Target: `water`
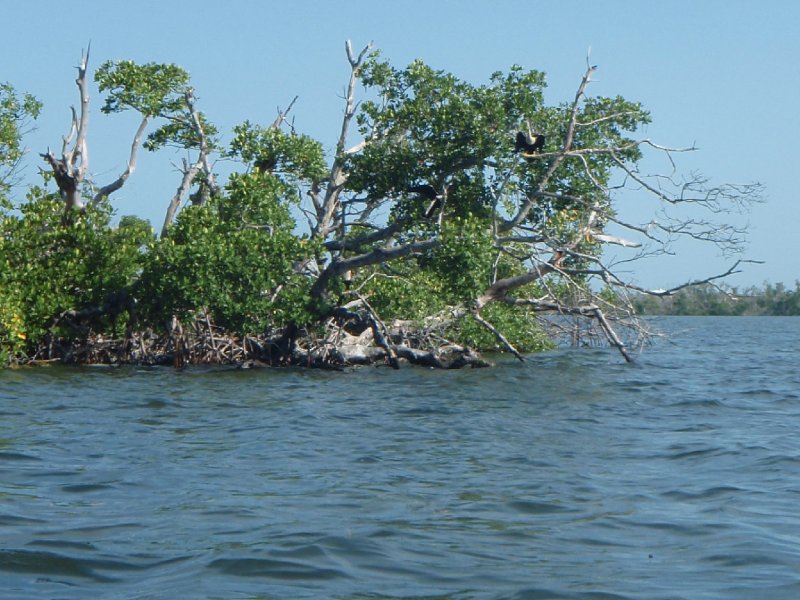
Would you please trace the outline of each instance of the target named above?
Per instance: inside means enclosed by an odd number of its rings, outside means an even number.
[[[0,598],[214,598],[661,599],[800,598],[800,368],[800,318],[672,318],[662,322],[674,335],[627,366],[613,350],[563,351],[534,356],[526,365],[504,360],[496,369],[441,372],[419,369],[365,369],[344,375],[318,372],[85,368],[81,370],[50,368],[0,372]]]

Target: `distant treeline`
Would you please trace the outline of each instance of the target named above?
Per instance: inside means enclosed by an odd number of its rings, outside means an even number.
[[[764,316],[800,316],[800,281],[796,281],[794,289],[789,289],[783,284],[765,284],[763,288],[751,287],[741,290],[735,287],[718,287],[710,284],[686,288],[671,296],[661,298],[643,295],[637,296],[634,300],[634,306],[640,315],[708,315],[731,316],[747,315]]]

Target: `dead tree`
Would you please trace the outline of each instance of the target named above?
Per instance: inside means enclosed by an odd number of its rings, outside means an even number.
[[[335,155],[328,179],[323,199],[319,201],[312,195],[317,221],[312,234],[323,239],[337,226],[340,206],[339,200],[346,181],[345,162],[346,155],[358,150],[354,149],[346,150],[346,144],[351,122],[356,114],[355,90],[365,58],[372,45],[365,46],[358,55],[354,53],[349,39],[346,43],[346,52],[351,71],[345,98],[346,105],[340,135],[337,143]]]
[[[81,55],[76,82],[80,97],[80,110],[71,109],[72,117],[70,130],[62,139],[61,154],[59,158],[50,150],[40,155],[49,165],[65,207],[65,214],[74,209],[84,210],[86,205],[82,196],[85,185],[88,181],[89,153],[87,138],[89,118],[89,106],[90,100],[87,79],[87,69],[89,57],[89,49]],[[150,116],[144,116],[134,136],[125,170],[111,183],[95,189],[89,202],[93,207],[122,187],[135,169],[138,150],[145,130],[150,120]]]

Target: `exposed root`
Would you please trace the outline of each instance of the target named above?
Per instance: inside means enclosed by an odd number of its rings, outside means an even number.
[[[171,365],[179,369],[189,365],[233,365],[244,368],[298,366],[314,368],[337,369],[366,365],[387,365],[397,369],[403,363],[443,369],[492,366],[474,350],[451,343],[434,343],[427,337],[415,334],[406,327],[396,328],[387,327],[370,311],[353,312],[346,309],[338,309],[332,318],[318,331],[310,331],[290,325],[282,331],[258,335],[235,335],[215,325],[205,311],[186,323],[173,319],[167,332],[159,334],[150,329],[142,331],[126,331],[124,337],[105,337],[85,327],[80,340],[60,338],[52,334],[38,351],[31,356],[30,363],[101,364]]]

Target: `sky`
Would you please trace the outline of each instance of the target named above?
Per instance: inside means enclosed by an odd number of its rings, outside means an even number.
[[[619,96],[642,103],[654,119],[642,134],[669,147],[697,147],[697,151],[676,157],[680,173],[701,172],[713,184],[759,182],[765,185],[764,202],[753,205],[748,213],[729,216],[729,220],[748,229],[749,242],[742,256],[722,256],[717,250],[678,246],[676,255],[632,263],[626,270],[632,281],[648,288],[665,288],[725,271],[738,257],[764,263],[744,265],[744,272],[731,277],[728,283],[741,287],[782,282],[792,287],[800,277],[800,210],[794,170],[795,145],[800,131],[800,2],[789,0],[675,0],[656,2],[629,0],[436,0],[352,1],[194,0],[190,3],[167,0],[81,0],[67,4],[48,0],[15,0],[2,3],[4,30],[0,40],[0,78],[43,101],[44,111],[24,143],[30,150],[23,173],[33,181],[40,166],[38,154],[49,147],[57,151],[69,126],[69,107],[79,104],[74,71],[83,50],[91,42],[90,70],[106,60],[177,63],[190,73],[200,107],[228,141],[233,126],[246,120],[266,125],[298,95],[292,114],[296,128],[333,148],[341,125],[344,89],[349,72],[343,44],[349,38],[357,50],[370,42],[398,68],[418,58],[475,85],[486,82],[490,74],[516,64],[547,73],[546,103],[557,104],[572,99],[589,60],[599,66],[588,95]],[[119,213],[146,217],[159,231],[169,200],[181,179],[174,166],[183,156],[163,151],[157,154],[141,152],[135,173],[111,201]],[[138,118],[132,114],[107,116],[100,113],[101,96],[93,89],[89,134],[90,172],[100,186],[113,180],[123,171]],[[655,207],[639,194],[620,199],[619,212],[645,221]]]

